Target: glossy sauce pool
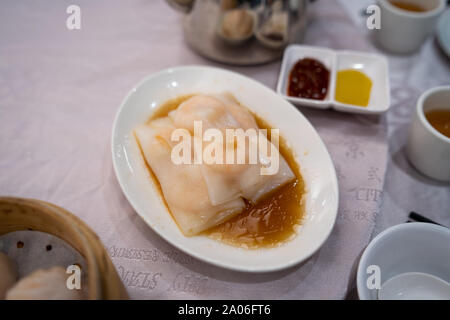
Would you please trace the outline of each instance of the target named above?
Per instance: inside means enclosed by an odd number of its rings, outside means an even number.
[[[252,249],[264,247],[274,247],[287,241],[295,236],[297,227],[302,223],[302,219],[304,215],[304,198],[305,188],[298,164],[297,164],[291,151],[287,146],[286,141],[280,136],[279,147],[280,153],[285,159],[296,176],[295,180],[272,192],[256,203],[252,204],[244,199],[246,206],[243,211],[227,221],[202,233],[212,238],[223,242],[230,245]],[[149,121],[166,116],[171,111],[175,109],[184,101],[193,95],[186,95],[168,101],[161,106],[152,116]],[[268,123],[253,114],[259,127],[263,129],[271,129]],[[158,181],[149,166],[147,165],[150,175],[158,187],[161,197],[165,199]],[[270,130],[268,130],[268,137],[270,141]],[[170,210],[166,203],[167,210]]]

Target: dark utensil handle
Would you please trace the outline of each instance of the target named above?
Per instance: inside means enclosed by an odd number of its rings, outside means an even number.
[[[409,218],[412,220],[420,222],[430,223],[442,226],[442,225],[434,221],[419,214],[413,211],[411,213],[410,211]]]

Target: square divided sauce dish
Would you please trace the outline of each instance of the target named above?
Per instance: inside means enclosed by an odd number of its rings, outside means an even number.
[[[332,108],[338,111],[363,114],[380,114],[386,112],[390,106],[390,92],[388,62],[384,57],[374,54],[352,51],[337,51],[330,49],[311,46],[297,45],[289,45],[285,51],[283,58],[276,91],[281,96],[295,105],[323,109]],[[294,96],[287,94],[292,81],[298,81],[298,79],[291,79],[291,72],[298,63],[306,60],[315,61],[328,71],[328,85],[322,99]],[[306,70],[304,74],[307,78],[313,70]]]

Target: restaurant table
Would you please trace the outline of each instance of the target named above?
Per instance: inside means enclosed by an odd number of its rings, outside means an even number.
[[[134,211],[123,195],[113,172],[110,142],[113,118],[125,95],[145,76],[160,70],[181,65],[210,65],[228,69],[249,76],[274,90],[280,67],[280,61],[253,67],[236,67],[218,64],[203,58],[189,48],[183,38],[181,16],[161,0],[79,0],[75,2],[81,9],[81,30],[67,30],[67,7],[75,1],[25,0],[0,1],[0,195],[36,198],[54,203],[67,209],[81,218],[97,233],[107,249],[131,297],[135,299],[334,299],[355,298],[355,271],[360,254],[373,237],[390,226],[406,222],[409,212],[413,210],[450,227],[450,185],[426,178],[409,165],[404,152],[410,120],[420,93],[432,87],[450,83],[450,60],[440,49],[433,36],[429,38],[419,52],[406,56],[386,54],[374,44],[362,10],[374,1],[315,1],[310,7],[308,25],[304,43],[325,47],[373,52],[386,55],[389,62],[391,93],[391,109],[381,117],[339,113],[335,111],[298,108],[316,128],[330,152],[336,168],[340,191],[340,205],[335,228],[323,247],[311,258],[300,265],[278,272],[255,274],[230,271],[206,264],[183,253],[166,242],[153,232]],[[0,241],[0,250],[14,255],[14,249]]]

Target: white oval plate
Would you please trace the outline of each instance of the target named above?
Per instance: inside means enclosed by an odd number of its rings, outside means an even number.
[[[256,81],[233,72],[211,67],[195,66],[184,66],[165,70],[149,76],[139,84],[127,95],[119,109],[114,122],[112,137],[112,153],[115,172],[123,192],[134,209],[153,230],[171,244],[190,255],[212,264],[234,270],[253,272],[275,271],[295,265],[310,257],[325,241],[331,232],[337,215],[338,203],[338,188],[335,170],[327,149],[315,130],[304,116],[294,107],[271,90]],[[159,193],[149,175],[132,133],[133,128],[146,121],[153,112],[167,100],[184,94],[201,93],[219,93],[228,90],[243,104],[268,122],[272,127],[280,129],[280,135],[286,139],[294,152],[306,185],[306,217],[295,238],[279,247],[250,250],[230,246],[203,236],[185,237],[179,229],[167,210]]]

